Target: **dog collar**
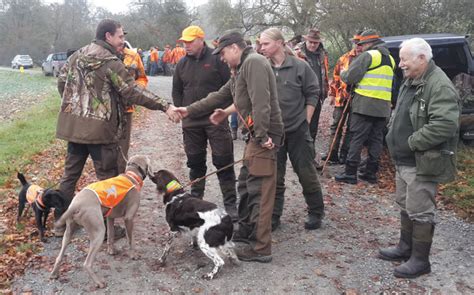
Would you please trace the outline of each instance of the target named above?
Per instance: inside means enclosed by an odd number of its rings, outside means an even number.
[[[167,193],[171,193],[172,192],[182,188],[182,186],[178,181],[174,180],[172,180],[166,185],[166,189]]]
[[[42,211],[43,211],[47,208],[46,207],[44,204],[43,200],[44,190],[40,190],[42,191],[38,191],[38,194],[36,200],[35,198],[35,202],[38,208]]]
[[[139,192],[140,191],[143,185],[143,179],[134,172],[129,170],[128,172],[127,170],[125,174],[133,179],[136,183],[136,188]]]

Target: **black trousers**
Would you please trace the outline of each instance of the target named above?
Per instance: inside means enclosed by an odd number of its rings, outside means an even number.
[[[349,150],[346,161],[346,165],[353,167],[357,167],[359,165],[361,158],[361,152],[365,142],[367,141],[368,145],[367,144],[368,151],[367,166],[378,167],[378,163],[380,155],[383,149],[384,130],[386,125],[386,117],[373,117],[352,112],[350,120],[350,134],[351,138]]]

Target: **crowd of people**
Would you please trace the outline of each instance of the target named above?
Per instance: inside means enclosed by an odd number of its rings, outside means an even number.
[[[459,116],[458,95],[448,77],[433,63],[430,45],[420,38],[409,39],[401,44],[399,65],[405,75],[396,107],[391,105],[395,61],[377,32],[371,29],[357,32],[352,40],[353,48],[339,58],[330,80],[328,57],[320,30],[310,29],[306,34],[286,42],[283,34],[277,27],[262,31],[253,47],[238,31],[229,31],[213,42],[214,48],[206,43],[204,31],[196,25],[184,29],[178,41],[181,45],[172,50],[168,45],[162,55],[153,47],[150,51],[150,75],[155,74],[160,59],[164,65],[163,71],[173,75],[172,104],[146,89],[147,80],[142,59],[132,57],[140,53],[124,49],[124,34],[121,24],[112,20],[102,20],[97,27],[96,40],[74,53],[60,74],[58,85],[62,98],[56,136],[69,142],[64,175],[61,180],[60,189],[70,202],[88,155],[93,160],[97,178],[106,179],[123,172],[129,145],[133,104],[165,112],[173,122],[182,122],[183,139],[190,181],[206,176],[207,144],[211,147],[212,162],[216,169],[225,209],[237,225],[233,236],[238,258],[244,261],[270,262],[272,258],[271,232],[280,226],[284,205],[286,164],[289,159],[300,183],[308,211],[304,226],[308,231],[321,228],[325,215],[322,188],[318,178],[315,143],[322,106],[326,97],[334,107],[331,133],[334,139],[323,158],[334,164],[345,164],[345,172],[335,177],[336,182],[355,184],[361,179],[370,183],[377,183],[378,165],[387,126],[386,141],[396,168],[396,200],[401,212],[400,240],[397,246],[380,250],[380,259],[407,261],[394,269],[394,276],[412,278],[431,272],[429,256],[434,231],[435,196],[438,183],[453,179]],[[245,143],[244,160],[237,179],[233,165],[234,157],[233,140],[236,121],[240,125]],[[192,184],[191,193],[197,198],[204,198],[205,179]],[[368,156],[363,172],[358,174],[361,152],[366,146]],[[229,116],[233,121],[229,127]]]

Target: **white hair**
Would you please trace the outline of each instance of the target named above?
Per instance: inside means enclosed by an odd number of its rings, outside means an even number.
[[[414,38],[403,41],[400,45],[400,49],[403,48],[407,48],[411,54],[411,55],[415,57],[416,56],[424,55],[429,62],[432,58],[432,51],[431,47],[424,39],[420,38]]]

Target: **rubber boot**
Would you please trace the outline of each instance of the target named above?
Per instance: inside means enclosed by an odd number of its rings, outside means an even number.
[[[376,184],[377,182],[377,175],[378,165],[375,163],[371,163],[367,162],[366,169],[362,172],[358,174],[359,178],[372,184]]]
[[[434,231],[434,225],[430,223],[425,223],[414,221],[413,223],[412,246],[412,252],[409,260],[394,269],[394,276],[400,278],[416,278],[420,276],[431,272],[429,257]]]
[[[335,176],[335,180],[338,182],[342,182],[350,184],[357,184],[357,166],[349,165],[351,164],[346,163],[345,169],[345,173],[341,174]]]
[[[408,215],[405,211],[401,211],[401,216],[400,220],[401,222],[400,235],[400,239],[398,245],[394,247],[379,249],[379,258],[390,261],[405,261],[409,259],[411,255],[412,247],[412,241],[413,221],[411,221]]]

